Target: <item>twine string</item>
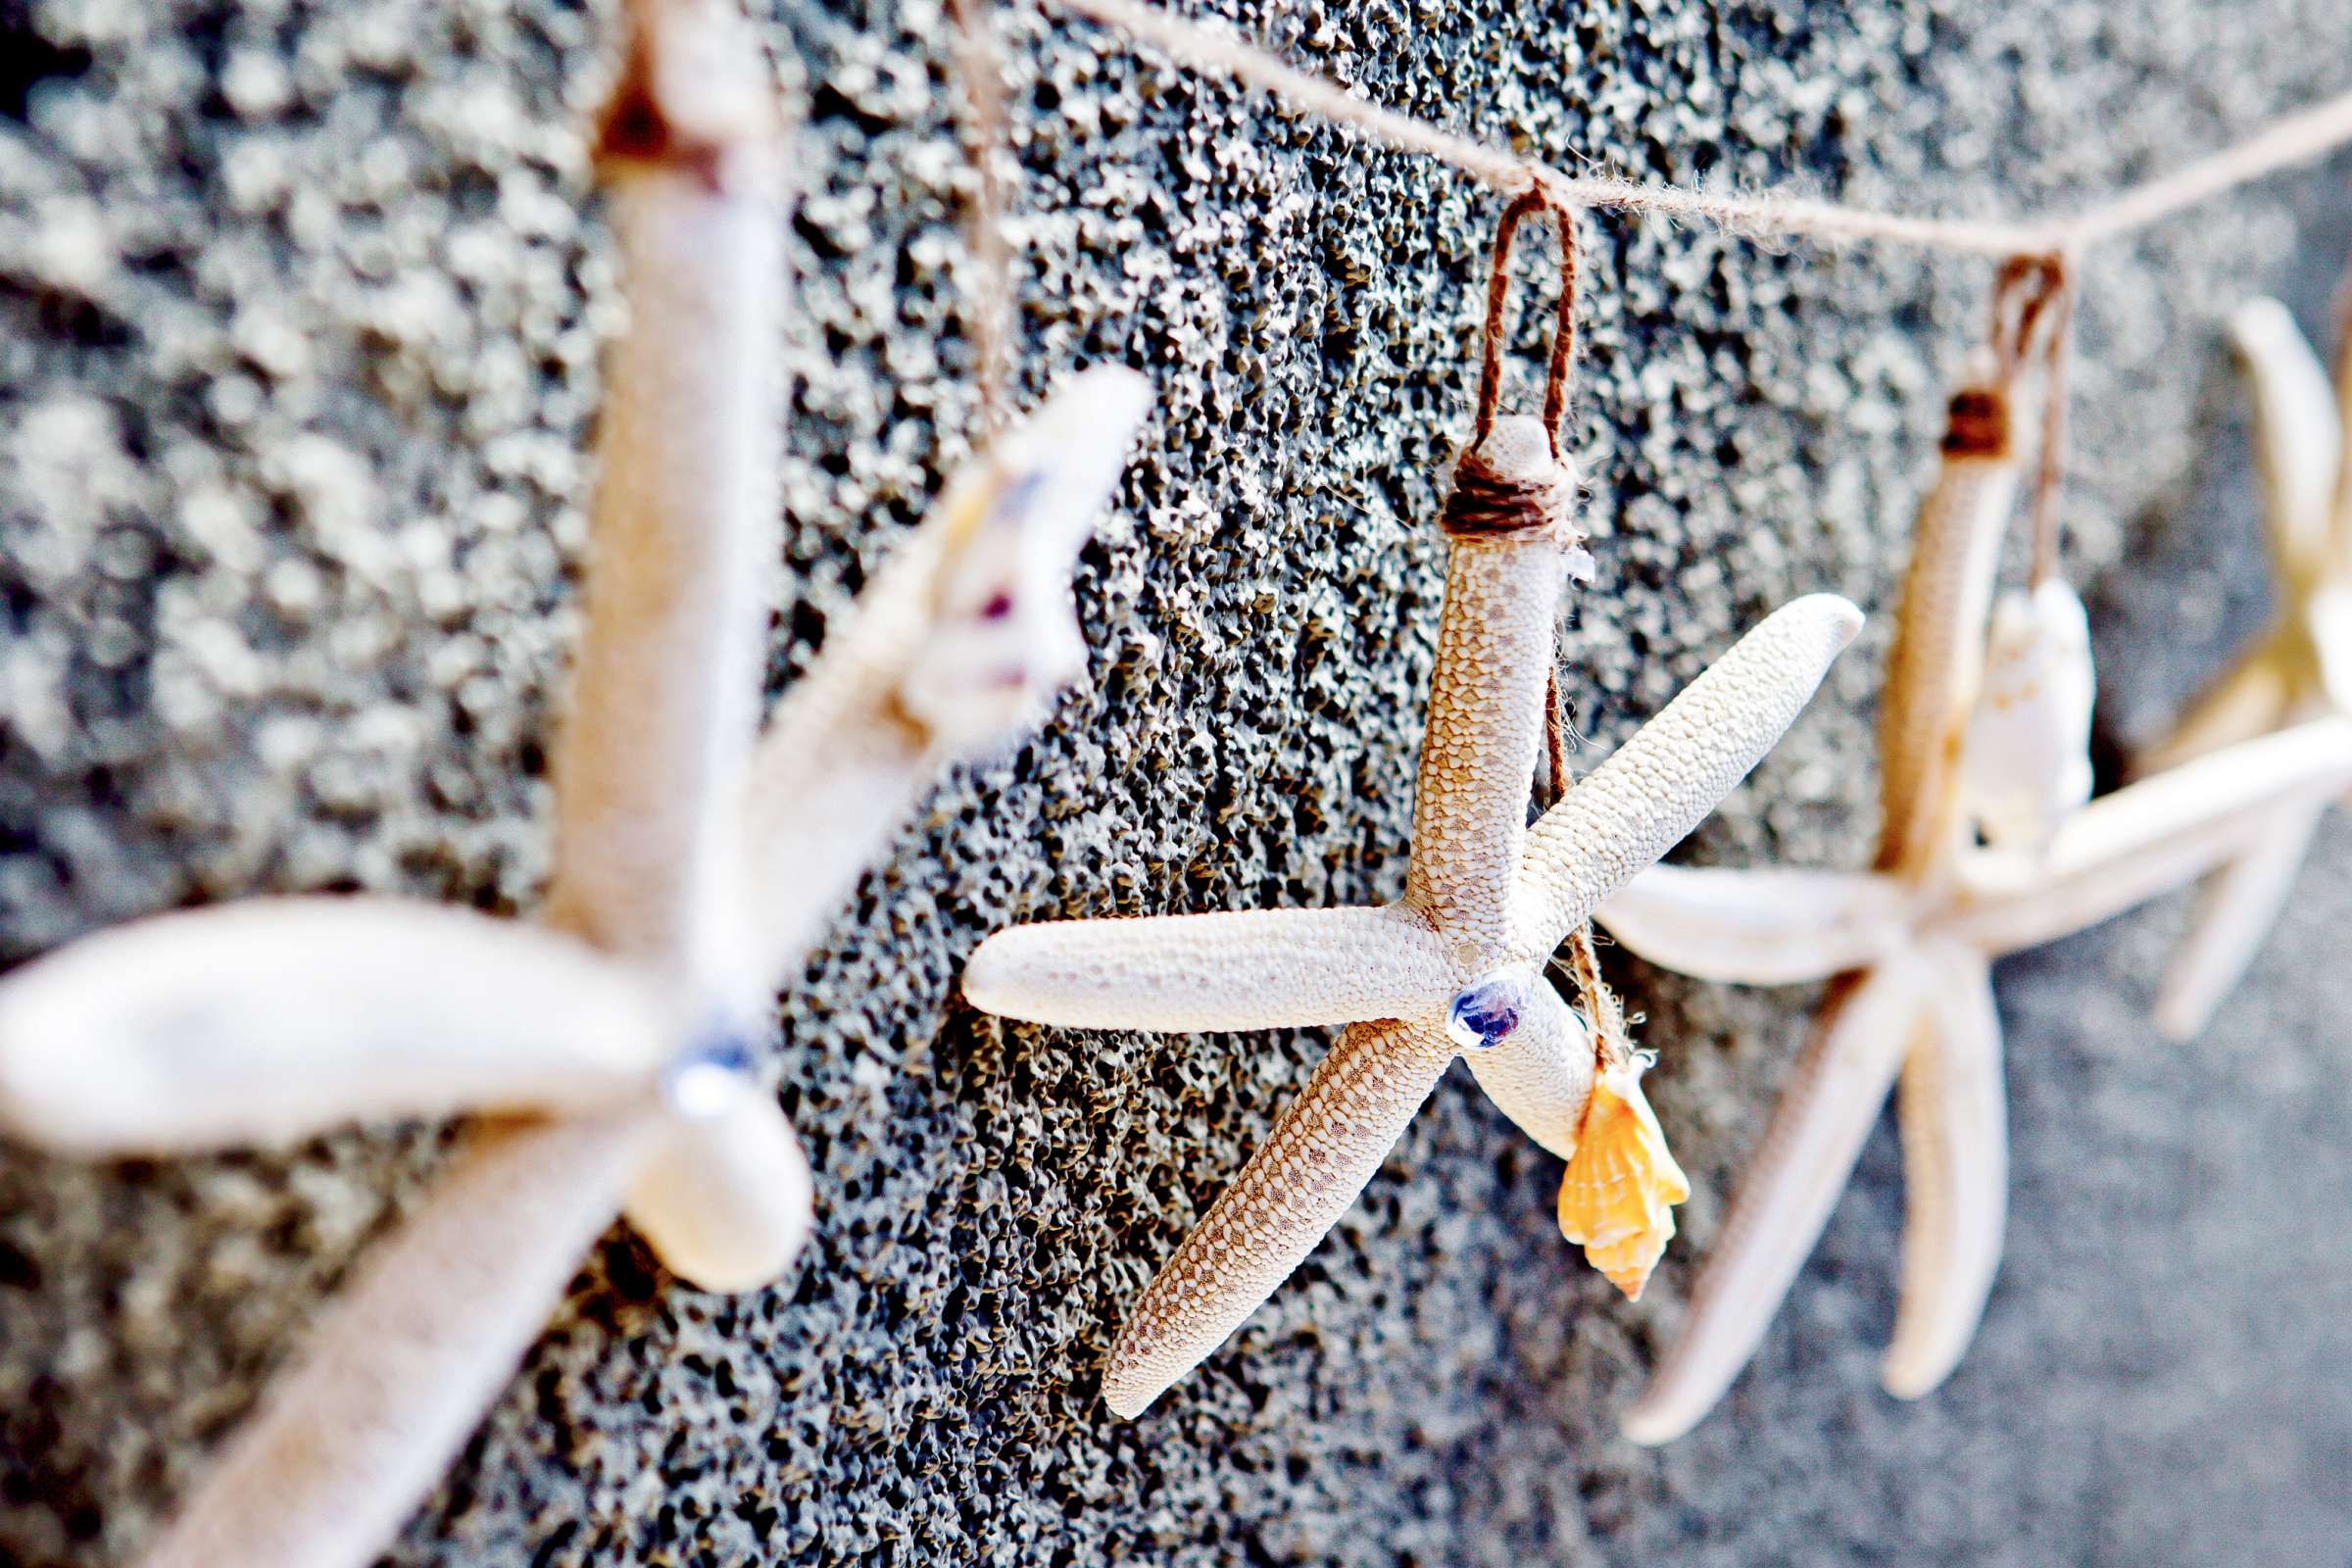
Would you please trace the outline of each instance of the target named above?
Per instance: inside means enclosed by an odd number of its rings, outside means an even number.
[[[1572,211],[1554,202],[1540,178],[1508,206],[1498,225],[1490,275],[1484,328],[1477,413],[1470,447],[1477,450],[1491,431],[1499,407],[1502,360],[1507,335],[1505,322],[1510,285],[1508,263],[1517,227],[1528,215],[1540,212],[1551,219],[1559,238],[1558,298],[1544,393],[1544,423],[1554,460],[1561,459],[1559,428],[1567,412],[1570,374],[1577,349],[1576,323],[1578,262]]]
[[[1565,940],[1570,975],[1582,999],[1600,1065],[1605,1069],[1623,1065],[1633,1051],[1620,1001],[1600,976],[1592,922],[1588,919],[1574,927]],[[1558,805],[1570,790],[1567,727],[1559,683],[1559,652],[1557,647],[1548,672],[1544,700],[1544,786],[1541,799],[1545,809]]]
[[[1589,918],[1572,929],[1564,942],[1570,976],[1582,1000],[1602,1068],[1621,1066],[1631,1056],[1632,1049],[1621,1003],[1600,975],[1592,927]],[[1561,802],[1569,788],[1565,719],[1559,693],[1556,656],[1546,688],[1545,709],[1546,786],[1543,798],[1547,808]]]
[[[1479,386],[1473,431],[1455,465],[1452,486],[1440,521],[1450,538],[1491,537],[1556,526],[1572,515],[1576,497],[1574,477],[1562,455],[1559,427],[1565,416],[1577,344],[1575,328],[1577,263],[1571,215],[1551,202],[1540,183],[1517,195],[1499,220],[1487,291]],[[1510,281],[1508,265],[1514,236],[1523,219],[1539,211],[1552,219],[1560,239],[1559,292],[1545,383],[1544,428],[1549,463],[1530,466],[1527,453],[1491,453],[1489,447],[1498,414]]]
[[[1005,199],[999,160],[1008,145],[1003,82],[993,32],[990,0],[946,0],[955,28],[955,62],[961,88],[956,102],[975,175],[974,197],[966,216],[967,246],[977,272],[969,297],[966,327],[973,345],[980,430],[983,441],[993,438],[1004,422],[1014,304],[1011,260],[1003,227]]]
[[[2038,456],[2031,502],[2034,538],[2029,586],[2036,588],[2056,573],[2067,431],[2067,388],[2077,273],[2073,257],[2063,254],[2012,257],[2001,269],[1993,288],[1988,346],[1993,368],[1989,383],[1954,399],[1954,433],[1965,448],[1973,438],[1983,450],[2006,450],[2010,400],[2020,378],[2037,366],[2042,372],[2044,395]],[[1985,427],[1981,433],[1960,428],[1970,416],[1980,416]]]
[[[1569,790],[1567,730],[1558,678],[1558,653],[1557,649],[1547,682],[1545,700],[1546,806],[1557,805]]]
[[[2032,508],[2033,551],[2028,587],[2037,589],[2056,574],[2060,542],[2061,511],[2068,431],[2069,374],[2072,363],[2077,276],[2071,258],[2063,256],[2052,259],[2053,280],[2047,311],[2043,362],[2043,400],[2039,454]]]
[[[1600,975],[1592,925],[1589,920],[1578,923],[1564,942],[1570,972],[1584,1004],[1599,1065],[1605,1070],[1623,1066],[1634,1054],[1621,1002]]]
[[[2009,258],[1998,272],[1991,295],[1991,320],[1987,336],[1994,364],[1996,384],[2006,388],[2035,360],[2048,354],[2047,338],[2057,303],[2068,287],[2068,265],[2056,254],[2033,254]]]
[[[1323,77],[1296,69],[1262,49],[1135,0],[1051,0],[1062,8],[1156,47],[1193,70],[1257,89],[1396,149],[1431,156],[1500,189],[1518,190],[1534,179],[1564,207],[1644,212],[1715,222],[1738,233],[1917,245],[1995,258],[2072,253],[2149,225],[2195,204],[2352,143],[2352,91],[2339,94],[2287,116],[2180,170],[2121,189],[2102,202],[2070,216],[1929,218],[1847,205],[1773,188],[1728,193],[1608,175],[1575,175],[1369,102]]]
[[[2287,114],[2184,167],[2121,188],[2073,216],[1924,217],[1832,202],[1774,188],[1724,193],[1605,174],[1576,175],[1378,105],[1224,31],[1202,26],[1138,0],[1050,0],[1061,8],[1161,50],[1189,69],[1265,93],[1389,147],[1439,159],[1493,186],[1519,192],[1498,253],[1508,249],[1508,229],[1539,196],[1555,213],[1563,235],[1563,283],[1573,281],[1568,220],[1576,209],[1603,208],[1710,221],[1746,236],[1801,235],[1823,240],[1908,244],[2000,259],[2013,269],[2018,258],[2038,258],[2061,281],[2044,352],[2045,396],[2040,464],[2034,483],[2034,582],[2054,571],[2064,461],[2076,263],[2090,245],[2133,232],[2215,197],[2352,144],[2352,90]],[[2352,557],[2352,455],[2339,468],[2334,498],[2339,551]],[[1499,395],[1499,359],[1491,357],[1482,372],[1479,436],[1483,440]],[[1563,330],[1553,349],[1554,385],[1572,341],[1563,287]],[[1547,394],[1546,416],[1555,454],[1561,407]],[[1490,291],[1490,342],[1494,339],[1497,295]],[[1981,413],[2006,416],[1989,403]]]

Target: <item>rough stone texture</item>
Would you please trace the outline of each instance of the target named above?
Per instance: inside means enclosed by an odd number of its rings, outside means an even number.
[[[2145,1019],[2177,902],[2001,967],[2017,1157],[2013,1241],[1983,1338],[1951,1385],[1915,1407],[1876,1392],[1894,1281],[1900,1170],[1885,1130],[1748,1377],[1690,1440],[1651,1454],[1611,1435],[1713,1234],[1813,996],[1696,987],[1616,960],[1663,1060],[1652,1093],[1698,1192],[1646,1301],[1628,1307],[1555,1235],[1556,1169],[1453,1076],[1334,1236],[1229,1348],[1135,1426],[1101,1410],[1097,1376],[1116,1315],[1255,1143],[1328,1038],[1064,1035],[979,1020],[954,1004],[956,966],[986,931],[1020,916],[1361,901],[1397,892],[1440,583],[1433,474],[1465,426],[1479,271],[1498,200],[1425,161],[1369,150],[1075,25],[1013,16],[1025,386],[1097,357],[1147,369],[1161,404],[1083,588],[1095,677],[1036,745],[941,792],[784,1003],[774,1067],[817,1164],[822,1236],[791,1281],[743,1301],[684,1291],[615,1232],[480,1437],[393,1554],[402,1564],[1325,1562],[2342,1562],[2352,1428],[2352,1252],[2327,1205],[2348,1183],[2342,920],[2352,906],[2352,826],[2330,822],[2279,938],[2206,1040],[2165,1048]],[[366,887],[526,911],[547,868],[544,749],[569,641],[598,349],[618,310],[577,129],[601,80],[606,19],[547,0],[0,0],[0,955],[15,960],[131,913],[269,890]],[[1401,108],[1532,148],[1676,179],[1800,180],[1861,200],[1952,211],[2084,200],[2346,81],[2339,0],[2104,0],[1318,5],[1251,16],[1258,35]],[[1950,375],[1980,323],[1984,266],[1885,250],[1829,254],[1606,219],[1588,221],[1587,371],[1574,443],[1592,483],[1601,581],[1579,598],[1567,683],[1587,732],[1616,739],[1774,602],[1818,587],[1885,607]],[[339,1135],[295,1152],[96,1169],[0,1149],[0,1556],[27,1565],[123,1560],[374,1233],[430,1179],[436,1129]],[[936,9],[758,1],[767,41],[808,113],[779,682],[803,665],[972,427],[956,283],[959,156]],[[2259,620],[2265,600],[2238,398],[2215,327],[2229,304],[2278,284],[2314,331],[2352,223],[2341,158],[2098,253],[2089,271],[2070,544],[2097,616],[2106,754],[2144,738]],[[1687,854],[1858,864],[1873,827],[1870,712],[1887,627],[1879,616],[1787,744]]]

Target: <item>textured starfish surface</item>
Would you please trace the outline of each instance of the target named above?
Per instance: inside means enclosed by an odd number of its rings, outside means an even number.
[[[2276,582],[2277,612],[2272,629],[2204,693],[2173,732],[2139,760],[2141,770],[2156,770],[2322,714],[2352,715],[2352,339],[2338,345],[2333,383],[2282,305],[2263,298],[2241,308],[2230,321],[2230,336],[2252,391],[2256,453]],[[2157,1021],[2168,1035],[2183,1039],[2201,1031],[2278,918],[2327,802],[2292,801],[2266,810],[2262,829],[2204,887],[2197,916],[2158,994]]]
[[[760,735],[764,579],[777,556],[775,448],[785,391],[775,370],[784,284],[779,128],[758,55],[731,17],[699,0],[645,0],[601,148],[633,312],[610,364],[582,645],[556,760],[557,869],[543,926],[385,899],[296,897],[164,916],[77,942],[0,982],[0,1124],[18,1137],[89,1154],[149,1153],[296,1138],[354,1119],[488,1110],[437,1190],[364,1267],[143,1559],[152,1568],[355,1568],[372,1559],[503,1388],[591,1243],[622,1207],[669,1267],[706,1290],[756,1289],[782,1272],[810,1232],[810,1179],[791,1128],[755,1068],[772,992],[943,765],[1000,749],[1041,718],[1052,693],[1085,667],[1068,579],[1148,401],[1141,379],[1121,369],[1091,371],[951,488]]]
[[[1042,923],[1000,932],[977,950],[964,976],[967,997],[988,1011],[1052,1024],[1176,1031],[1258,1029],[1336,1021],[1349,1026],[1257,1152],[1148,1287],[1115,1340],[1103,1391],[1113,1411],[1132,1417],[1215,1348],[1292,1272],[1354,1200],[1457,1053],[1497,1105],[1545,1150],[1571,1157],[1592,1087],[1594,1054],[1584,1028],[1543,976],[1548,957],[1604,897],[1689,832],[1781,736],[1860,623],[1858,611],[1834,595],[1802,598],[1770,616],[1533,826],[1526,819],[1554,655],[1557,595],[1579,539],[1566,505],[1544,527],[1453,540],[1420,767],[1405,896],[1390,906]],[[1575,484],[1537,419],[1503,418],[1474,456],[1519,483],[1567,496]]]
[[[2082,755],[2089,710],[2088,648],[2071,593],[2043,591],[2003,604],[2011,628],[1987,670],[1986,625],[1999,543],[2017,484],[2006,380],[1956,396],[1940,478],[1923,505],[1902,594],[1881,722],[1884,823],[1876,866],[1863,872],[1655,867],[1636,878],[1595,915],[1624,946],[1650,961],[1705,979],[1769,985],[1835,977],[1810,1040],[1698,1281],[1680,1335],[1623,1426],[1638,1442],[1662,1443],[1684,1433],[1717,1401],[1750,1354],[1821,1231],[1898,1073],[1907,1200],[1899,1312],[1882,1375],[1889,1393],[1918,1397],[1947,1376],[1974,1335],[1994,1276],[2006,1218],[2006,1139],[2001,1039],[1988,969],[1993,957],[2068,935],[2186,880],[2254,843],[2275,810],[2303,809],[2352,779],[2352,723],[2320,721],[2242,743],[2075,808],[2089,781]],[[2055,737],[2072,726],[2071,757]]]

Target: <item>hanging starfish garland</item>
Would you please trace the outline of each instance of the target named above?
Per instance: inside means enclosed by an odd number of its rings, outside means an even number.
[[[1686,835],[1780,738],[1861,621],[1852,605],[1828,594],[1799,599],[1766,619],[1534,825],[1525,819],[1545,715],[1560,583],[1583,549],[1575,518],[1576,473],[1557,446],[1570,298],[1565,288],[1545,420],[1492,416],[1497,359],[1492,331],[1479,428],[1457,466],[1445,522],[1451,542],[1403,899],[1386,906],[1039,923],[997,933],[973,954],[964,994],[985,1011],[1062,1026],[1181,1031],[1264,1029],[1336,1021],[1348,1027],[1254,1154],[1148,1287],[1115,1340],[1102,1390],[1112,1411],[1131,1418],[1220,1345],[1295,1269],[1361,1192],[1452,1058],[1462,1054],[1485,1093],[1541,1147],[1572,1159],[1592,1094],[1596,1056],[1584,1027],[1543,977],[1549,956],[1602,899]],[[1494,268],[1498,291],[1511,229],[1527,201],[1506,217]]]
[[[150,1153],[286,1140],[356,1119],[490,1110],[534,1118],[479,1124],[436,1189],[324,1312],[310,1342],[144,1557],[147,1568],[357,1568],[375,1556],[503,1388],[593,1241],[621,1208],[670,1268],[708,1290],[757,1289],[782,1272],[810,1231],[809,1173],[752,1052],[777,977],[800,962],[840,899],[945,765],[998,751],[1042,718],[1053,693],[1085,668],[1068,578],[1147,403],[1141,379],[1117,369],[1091,371],[951,488],[758,737],[764,578],[775,556],[775,442],[785,391],[774,367],[783,299],[781,132],[759,54],[737,20],[703,0],[642,0],[600,148],[633,313],[610,365],[583,641],[556,762],[557,868],[545,929],[393,899],[292,898],[160,917],[87,939],[0,982],[0,1126],[26,1140],[88,1154]]]
[[[1997,1264],[2005,1219],[2006,1139],[1999,1024],[1988,973],[1992,958],[2076,932],[2189,879],[2254,842],[2269,811],[2303,808],[2352,781],[2352,723],[2303,724],[2202,759],[2075,808],[2087,790],[2088,645],[2078,600],[2055,581],[2003,603],[1988,664],[1986,626],[1993,575],[2018,475],[2010,410],[2020,371],[2036,356],[2034,268],[2018,268],[2004,279],[1990,371],[1952,400],[1941,474],[1919,514],[1881,716],[1884,823],[1876,867],[1868,872],[1650,868],[1599,908],[1596,918],[1639,956],[1700,979],[1773,985],[1832,978],[1832,990],[1696,1287],[1679,1337],[1623,1427],[1637,1442],[1661,1443],[1683,1434],[1716,1402],[1748,1357],[1820,1233],[1898,1071],[1908,1207],[1898,1315],[1882,1376],[1890,1394],[1919,1397],[1946,1377],[1975,1334]]]
[[[2325,714],[2352,716],[2352,330],[2338,346],[2333,385],[2282,304],[2264,298],[2243,306],[2230,320],[2230,335],[2252,391],[2256,451],[2278,607],[2273,628],[2199,699],[2173,733],[2139,760],[2142,770],[2159,770],[2245,739]],[[2159,992],[2156,1021],[2169,1036],[2183,1039],[2200,1033],[2275,923],[2328,801],[2285,802],[2266,811],[2261,829],[2203,888],[2197,916]]]

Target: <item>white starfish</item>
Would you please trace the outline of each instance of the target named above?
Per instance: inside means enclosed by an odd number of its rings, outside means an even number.
[[[2253,393],[2255,444],[2278,604],[2273,628],[2199,699],[2171,735],[2140,759],[2141,769],[2156,770],[2279,727],[2325,714],[2352,715],[2352,464],[2347,464],[2346,420],[2352,419],[2352,342],[2338,346],[2334,387],[2287,311],[2275,300],[2259,298],[2234,313],[2230,332]],[[2199,1034],[2278,918],[2328,801],[2286,802],[2265,812],[2262,828],[2205,886],[2194,922],[2159,992],[2156,1021],[2174,1039]]]
[[[755,746],[765,611],[758,589],[776,555],[775,443],[784,392],[773,367],[784,280],[778,128],[757,50],[728,16],[698,0],[648,0],[602,145],[633,315],[610,368],[583,644],[556,763],[559,861],[545,930],[391,899],[282,899],[162,917],[92,937],[0,981],[0,1125],[25,1139],[99,1156],[284,1140],[353,1119],[491,1109],[551,1118],[479,1125],[433,1195],[364,1266],[144,1559],[149,1568],[355,1568],[372,1559],[502,1389],[591,1243],[622,1206],[667,1264],[706,1289],[750,1289],[774,1279],[809,1233],[809,1177],[791,1129],[754,1074],[750,1042],[776,984],[942,766],[1005,745],[1084,664],[1068,577],[1147,402],[1139,377],[1093,371],[963,477],[878,580]]]
[[[1945,1378],[1972,1338],[1992,1282],[2005,1223],[2006,1154],[2000,1033],[1988,973],[1992,958],[2077,931],[2191,877],[2254,840],[2264,811],[2315,801],[2352,780],[2352,724],[2304,725],[2200,760],[2070,811],[2088,782],[2080,755],[2090,707],[2087,645],[2071,593],[2040,593],[2006,606],[2000,684],[1983,691],[1988,599],[2018,468],[2010,434],[2011,368],[1955,397],[1940,480],[1922,504],[1881,717],[1884,824],[1876,868],[1867,872],[1651,868],[1596,911],[1616,939],[1645,959],[1704,979],[1771,985],[1837,977],[1695,1290],[1681,1333],[1623,1427],[1637,1442],[1663,1443],[1687,1431],[1719,1398],[1749,1355],[1821,1231],[1898,1070],[1908,1203],[1900,1305],[1883,1382],[1897,1396],[1920,1396]],[[1991,756],[1963,757],[1970,733]],[[2010,847],[1978,848],[1976,829]]]
[[[1545,526],[1453,540],[1420,767],[1405,896],[1390,906],[1046,923],[997,933],[972,956],[963,988],[989,1012],[1064,1025],[1180,1031],[1260,1029],[1339,1020],[1349,1026],[1257,1152],[1147,1289],[1118,1336],[1103,1384],[1112,1410],[1132,1417],[1218,1346],[1290,1274],[1358,1195],[1453,1056],[1464,1054],[1485,1093],[1540,1145],[1564,1158],[1574,1153],[1595,1062],[1583,1027],[1543,977],[1549,956],[1604,896],[1689,832],[1779,738],[1860,623],[1857,611],[1833,595],[1800,599],[1771,616],[1533,826],[1526,826],[1562,578],[1581,540],[1573,525],[1574,477],[1536,419],[1506,417],[1463,464],[1553,501]]]

